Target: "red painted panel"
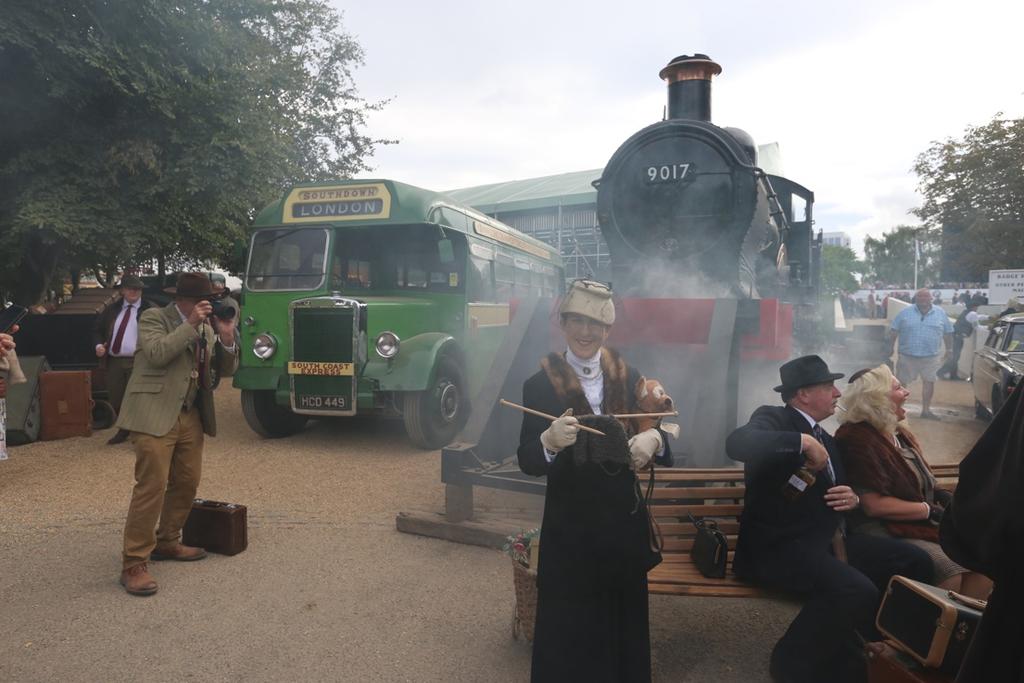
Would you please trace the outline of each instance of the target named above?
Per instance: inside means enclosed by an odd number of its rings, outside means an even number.
[[[715,303],[713,299],[664,299],[626,298],[616,301],[616,322],[610,335],[609,344],[613,346],[649,343],[664,344],[706,344]]]
[[[780,303],[777,299],[761,299],[760,304],[760,326],[758,334],[749,334],[744,336],[741,343],[741,358],[745,360],[751,359],[774,360],[782,361],[788,359],[792,350],[793,305]]]
[[[616,320],[608,341],[609,346],[626,348],[637,344],[676,345],[707,345],[715,299],[678,299],[624,298],[616,300]],[[762,299],[760,303],[760,325],[758,333],[745,335],[741,341],[741,358],[748,359],[785,360],[791,354],[793,310],[792,305],[780,303],[777,299]],[[560,349],[563,345],[558,316],[551,313],[551,338],[554,346]],[[557,310],[557,301],[553,310]]]

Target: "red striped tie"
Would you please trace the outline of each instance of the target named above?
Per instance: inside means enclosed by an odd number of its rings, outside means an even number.
[[[127,308],[124,314],[121,322],[119,326],[112,345],[111,350],[112,355],[116,355],[120,353],[123,339],[133,308],[133,304],[128,304]]]

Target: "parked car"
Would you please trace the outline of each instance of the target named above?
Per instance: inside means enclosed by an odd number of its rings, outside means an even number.
[[[971,379],[974,389],[977,417],[985,418],[995,415],[1011,392],[1024,375],[1024,313],[1005,316],[990,326],[986,342],[975,352]]]

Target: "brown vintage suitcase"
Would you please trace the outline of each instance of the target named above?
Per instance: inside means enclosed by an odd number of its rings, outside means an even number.
[[[91,373],[87,371],[51,371],[40,374],[41,433],[39,438],[45,441],[77,436],[92,436],[92,424]]]
[[[956,676],[981,618],[984,603],[950,591],[895,575],[890,581],[877,614],[876,623],[879,630],[923,666],[939,670],[950,677]]]
[[[895,648],[892,641],[875,643],[868,643],[866,651],[868,662],[868,683],[952,683],[953,678],[943,674],[934,669],[926,669],[908,655]]]
[[[245,550],[247,546],[247,509],[244,505],[199,499],[195,499],[191,511],[183,529],[182,541],[185,545],[203,548],[210,552],[227,555],[235,555]]]

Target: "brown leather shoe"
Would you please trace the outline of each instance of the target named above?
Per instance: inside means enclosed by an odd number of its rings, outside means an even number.
[[[177,543],[178,544],[161,547],[158,546],[150,555],[150,559],[154,561],[172,560],[188,562],[202,559],[207,556],[207,552],[202,548],[192,547]]]
[[[126,591],[130,594],[138,596],[147,596],[156,593],[158,588],[157,584],[153,578],[148,572],[147,563],[142,563],[133,566],[122,571],[120,579],[120,584],[125,587]]]

